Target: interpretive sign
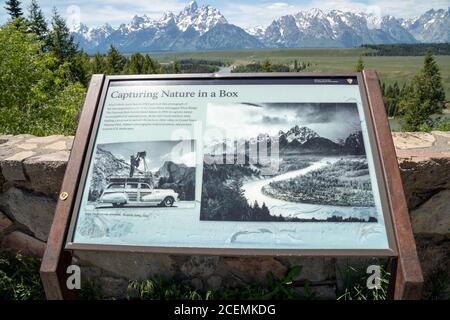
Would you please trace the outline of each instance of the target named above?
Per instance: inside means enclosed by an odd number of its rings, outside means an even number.
[[[122,249],[137,247],[149,250],[180,252],[216,249],[237,253],[252,250],[269,253],[274,251],[290,253],[305,250],[352,250],[357,253],[369,250],[376,255],[395,255],[396,247],[392,235],[392,221],[389,208],[385,203],[386,189],[379,171],[379,157],[373,137],[373,126],[359,78],[355,75],[340,77],[280,77],[276,78],[238,77],[199,79],[176,79],[167,80],[110,78],[103,90],[103,98],[99,105],[78,192],[66,247],[72,249]]]
[[[67,288],[67,268],[72,262],[72,252],[79,250],[218,255],[271,256],[289,255],[304,256],[376,256],[388,258],[391,275],[391,296],[396,299],[419,299],[423,281],[394,147],[377,75],[372,70],[360,73],[343,75],[304,74],[297,73],[111,76],[94,75],[91,81],[68,163],[41,267],[41,276],[48,299],[71,299],[75,293]]]

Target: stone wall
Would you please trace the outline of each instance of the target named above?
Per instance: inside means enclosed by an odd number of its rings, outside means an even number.
[[[424,291],[425,295],[430,295],[434,289],[442,282],[450,286],[450,152],[450,132],[433,132],[432,134],[426,133],[394,133],[393,135],[402,176],[403,184],[407,201],[419,256],[424,276],[425,284]]]
[[[95,279],[101,286],[106,297],[123,296],[129,279],[144,279],[157,273],[192,285],[200,289],[241,286],[250,283],[264,283],[266,272],[271,271],[276,276],[284,275],[292,266],[301,265],[303,269],[299,280],[306,279],[311,280],[318,297],[334,299],[336,286],[342,285],[340,274],[346,263],[347,259],[323,258],[247,258],[130,253],[115,253],[80,251],[75,253],[74,263],[81,265],[83,278]],[[52,220],[57,197],[69,156],[73,138],[61,136],[37,137],[26,135],[0,136],[0,244],[2,248],[42,257]],[[449,272],[450,250],[450,132],[433,132],[432,134],[420,133],[393,133],[412,222],[426,283],[426,290],[430,291],[434,281]]]

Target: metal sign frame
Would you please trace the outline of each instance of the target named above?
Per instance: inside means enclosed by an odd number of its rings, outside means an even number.
[[[377,74],[371,71],[360,73],[334,74],[275,73],[259,74],[204,74],[117,76],[94,75],[91,81],[68,163],[47,244],[41,268],[41,275],[48,298],[53,299],[71,298],[75,292],[66,289],[65,280],[65,267],[71,263],[71,250],[97,250],[181,254],[197,254],[237,256],[280,256],[285,255],[308,256],[374,256],[390,258],[391,271],[393,275],[392,286],[392,296],[397,299],[406,298],[419,298],[423,281],[402,184],[395,151],[382,97]],[[342,249],[240,249],[186,248],[81,244],[71,243],[83,188],[87,175],[89,160],[91,158],[105,96],[110,83],[114,81],[128,81],[151,80],[159,82],[181,82],[188,84],[201,82],[229,84],[234,81],[244,84],[254,81],[262,84],[306,78],[319,79],[357,79],[361,95],[377,177],[389,243],[390,250]]]

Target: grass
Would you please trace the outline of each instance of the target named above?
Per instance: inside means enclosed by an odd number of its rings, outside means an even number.
[[[127,290],[127,300],[310,300],[316,298],[308,281],[304,282],[303,290],[301,292],[298,287],[294,287],[293,280],[301,273],[301,267],[297,266],[292,268],[287,274],[278,278],[274,277],[272,273],[268,272],[266,276],[266,285],[252,284],[243,287],[235,288],[223,288],[217,291],[209,290],[198,290],[188,283],[171,279],[167,279],[159,275],[144,280],[136,281],[130,281]],[[94,280],[85,282],[82,287],[81,294],[82,299],[94,300],[103,298],[102,290]]]
[[[22,256],[21,254],[14,255],[7,252],[0,252],[0,300],[40,300],[45,299],[44,291],[39,274],[40,260],[34,258]]]
[[[338,292],[338,300],[384,300],[388,299],[388,290],[390,277],[390,273],[388,273],[384,267],[380,267],[381,274],[380,275],[380,288],[369,289],[367,285],[368,274],[366,272],[368,264],[364,264],[358,267],[348,266],[340,273],[343,280],[344,288],[342,292]]]
[[[252,284],[241,288],[226,288],[216,291],[208,290],[200,291],[188,284],[178,281],[157,276],[141,281],[129,281],[127,300],[136,300],[232,300],[306,300],[317,299],[308,281],[304,282],[303,291],[299,291],[297,287],[293,287],[293,281],[301,272],[301,267],[294,267],[284,276],[277,278],[267,272],[267,285]],[[40,260],[35,258],[22,256],[0,251],[0,300],[45,300],[45,295],[39,275]],[[366,283],[368,275],[363,267],[346,266],[341,273],[345,290],[338,292],[338,300],[382,300],[387,299],[387,289],[390,277],[389,273],[382,269],[381,288],[372,290],[367,288]],[[449,275],[447,270],[441,270],[432,275],[423,298],[432,300],[441,299],[450,299]],[[103,298],[102,289],[95,280],[88,280],[83,283],[80,293],[80,300],[95,300]]]
[[[181,283],[165,279],[159,275],[154,278],[152,278],[141,281],[130,281],[128,289],[128,299],[131,300],[201,300],[211,300],[213,295],[212,291],[200,292],[191,286]]]
[[[192,52],[155,52],[150,54],[162,62],[167,62],[175,60],[195,58],[193,59],[217,60],[234,65],[246,64],[255,61],[261,61],[269,58],[273,63],[291,63],[296,59],[300,61],[309,61],[313,65],[306,71],[315,72],[327,72],[331,73],[352,72],[359,56],[371,50],[363,48],[352,48],[348,49],[336,48],[316,49],[303,48],[299,49],[271,49],[216,51]],[[377,70],[382,80],[387,83],[392,83],[397,80],[400,85],[410,80],[413,76],[421,67],[423,63],[423,57],[419,56],[363,56],[366,69],[372,69]],[[450,56],[435,56],[436,61],[440,67],[446,92],[447,97],[450,97]]]

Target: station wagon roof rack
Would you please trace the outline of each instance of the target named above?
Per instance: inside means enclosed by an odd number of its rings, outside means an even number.
[[[147,183],[152,184],[153,180],[152,176],[135,176],[131,177],[124,175],[122,176],[112,176],[107,179],[108,181],[108,183],[115,183],[113,182],[120,183],[134,182],[137,183]]]

